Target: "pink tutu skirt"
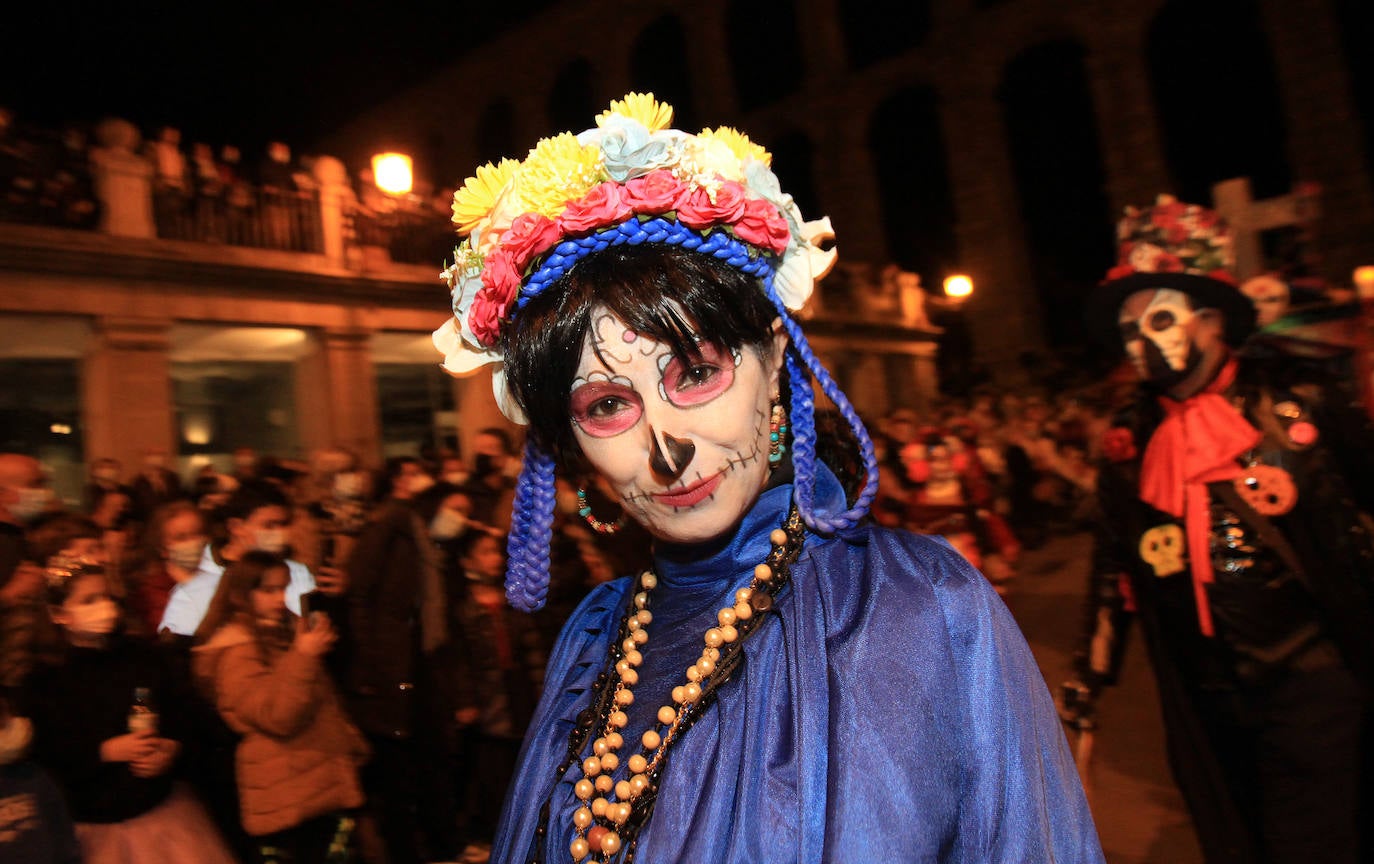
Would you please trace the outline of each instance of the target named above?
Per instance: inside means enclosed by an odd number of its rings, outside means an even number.
[[[202,806],[188,789],[178,785],[167,800],[147,813],[119,823],[77,823],[75,827],[81,847],[83,864],[238,864]]]

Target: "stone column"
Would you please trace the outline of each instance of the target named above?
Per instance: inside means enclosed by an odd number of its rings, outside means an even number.
[[[296,405],[302,446],[306,451],[329,446],[341,446],[358,454],[365,464],[374,465],[379,463],[381,453],[376,381],[369,345],[370,331],[360,327],[337,327],[318,331],[316,350],[298,361],[296,372]]]
[[[1040,311],[1026,258],[1024,228],[1020,221],[1003,120],[990,74],[980,81],[963,66],[961,70],[947,70],[946,84],[940,87],[940,109],[947,142],[949,171],[956,216],[955,235],[961,263],[975,285],[975,295],[966,308],[977,357],[1000,375],[1013,368],[1019,353],[1043,345]]]
[[[1107,16],[1100,28],[1083,31],[1091,38],[1085,62],[1092,95],[1109,205],[1114,216],[1120,214],[1127,205],[1146,205],[1152,203],[1157,195],[1171,190],[1172,182],[1165,164],[1144,51],[1146,16],[1117,14]]]
[[[343,266],[346,257],[344,228],[349,209],[354,202],[354,194],[348,180],[347,171],[342,162],[332,156],[321,156],[316,159],[312,172],[319,185],[319,211],[321,222],[324,254],[331,262]]]
[[[153,166],[137,152],[141,137],[136,127],[126,121],[112,118],[102,122],[95,132],[101,146],[91,148],[90,159],[95,194],[101,205],[101,230],[114,236],[151,238],[157,236],[152,206],[152,184]]]
[[[1323,274],[1341,284],[1348,284],[1354,267],[1365,263],[1374,250],[1374,207],[1369,172],[1363,157],[1361,129],[1353,122],[1354,100],[1341,60],[1343,52],[1329,5],[1292,4],[1283,0],[1262,0],[1261,7],[1266,33],[1271,41],[1289,135],[1288,142],[1295,183],[1316,181],[1321,187],[1318,199],[1323,216],[1317,219],[1316,233]]]
[[[171,382],[169,350],[170,319],[109,316],[96,320],[91,347],[85,358],[81,385],[86,460],[112,456],[127,465],[141,465],[142,454],[149,449],[160,449],[174,455],[178,450]]]

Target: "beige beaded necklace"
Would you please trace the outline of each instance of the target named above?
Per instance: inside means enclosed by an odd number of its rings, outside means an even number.
[[[671,689],[671,703],[662,705],[657,712],[658,726],[647,729],[640,738],[641,750],[626,759],[629,778],[615,781],[628,718],[625,709],[634,702],[634,691],[653,617],[649,607],[650,594],[657,585],[657,576],[648,570],[639,577],[618,637],[611,647],[611,672],[602,676],[600,722],[593,725],[595,717],[579,723],[569,747],[570,758],[559,771],[561,777],[582,751],[592,728],[601,733],[592,743],[592,754],[579,763],[582,774],[573,791],[581,803],[572,815],[575,833],[569,849],[573,861],[605,864],[624,849],[626,862],[632,861],[634,840],[651,813],[659,779],[673,743],[685,733],[740,662],[743,641],[756,630],[789,576],[789,568],[801,552],[805,530],[798,510],[793,505],[783,526],[770,532],[771,550],[766,560],[755,567],[750,585],[736,590],[732,603],[717,611],[717,624],[704,633],[702,655],[685,671],[685,681]],[[541,817],[540,837],[549,814],[547,801]]]

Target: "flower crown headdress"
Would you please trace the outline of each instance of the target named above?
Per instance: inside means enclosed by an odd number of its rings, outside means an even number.
[[[770,168],[771,154],[729,126],[703,130],[695,135],[669,128],[674,110],[649,94],[630,93],[596,118],[596,127],[575,136],[567,132],[540,141],[521,163],[509,158],[483,166],[454,193],[453,222],[465,239],[455,250],[454,262],[440,276],[451,287],[453,317],[434,333],[434,344],[445,356],[444,369],[461,375],[492,363],[496,402],[509,419],[522,425],[527,421],[505,391],[499,331],[525,303],[555,279],[546,272],[576,252],[578,239],[609,246],[641,227],[675,224],[706,236],[716,231],[741,244],[746,254],[773,272],[773,285],[787,310],[801,310],[817,281],[832,267],[837,254],[817,244],[834,236],[828,218],[806,223]]]
[[[694,135],[671,128],[672,108],[649,94],[630,93],[596,118],[596,126],[577,135],[565,133],[541,140],[520,163],[509,158],[482,166],[454,195],[453,220],[463,240],[441,278],[451,289],[453,315],[432,337],[448,372],[461,375],[493,363],[493,388],[499,408],[514,423],[528,422],[506,389],[499,335],[524,306],[588,255],[614,245],[652,242],[679,246],[713,256],[758,279],[761,289],[777,310],[790,340],[787,362],[790,383],[794,499],[809,527],[826,534],[852,526],[865,514],[877,491],[877,465],[871,441],[847,398],[818,361],[791,313],[802,308],[820,278],[833,266],[837,254],[818,245],[834,236],[829,220],[804,221],[792,197],[782,192],[768,152],[731,127],[706,129]],[[515,607],[531,611],[542,607],[548,585],[549,547],[554,505],[554,460],[529,441],[517,486],[508,549],[507,597]],[[865,466],[866,480],[852,508],[834,514],[813,507],[816,479],[813,379],[853,428]]]
[[[1104,281],[1111,281],[1139,273],[1180,273],[1206,277],[1234,285],[1236,281],[1233,272],[1235,261],[1229,228],[1216,212],[1197,205],[1180,202],[1171,195],[1160,194],[1152,207],[1127,206],[1117,228],[1118,264],[1107,273]]]

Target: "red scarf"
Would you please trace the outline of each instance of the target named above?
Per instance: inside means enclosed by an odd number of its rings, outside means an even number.
[[[1200,629],[1205,636],[1215,635],[1205,586],[1214,581],[1210,558],[1209,499],[1206,484],[1238,477],[1243,471],[1236,458],[1259,443],[1262,436],[1223,395],[1235,379],[1237,363],[1232,358],[1205,390],[1181,402],[1165,397],[1159,398],[1166,415],[1150,440],[1143,456],[1139,498],[1159,510],[1184,519]]]

